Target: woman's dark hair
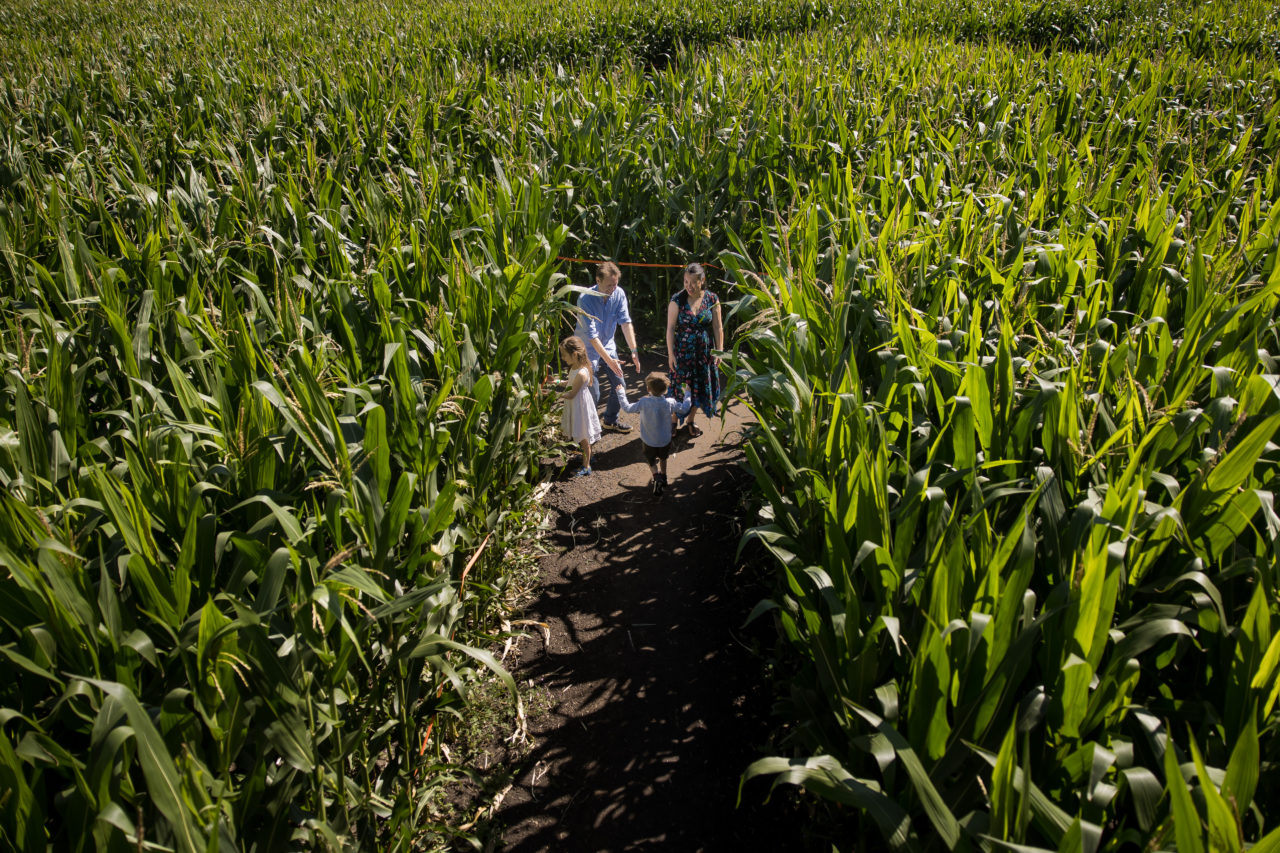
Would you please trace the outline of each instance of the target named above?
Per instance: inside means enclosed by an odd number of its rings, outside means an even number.
[[[705,269],[700,263],[694,262],[687,265],[684,270],[685,274],[694,276],[705,279]]]

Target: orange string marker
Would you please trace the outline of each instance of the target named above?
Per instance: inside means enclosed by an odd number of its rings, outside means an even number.
[[[629,262],[613,261],[619,266],[650,268],[684,268],[687,264],[652,263],[638,262]],[[594,264],[604,263],[604,260],[575,258],[573,257],[557,256],[557,260],[579,263]],[[702,266],[717,269],[722,269],[721,267],[707,263],[703,263]]]

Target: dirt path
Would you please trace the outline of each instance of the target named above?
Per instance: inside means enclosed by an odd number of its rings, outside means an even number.
[[[556,481],[545,500],[557,516],[552,555],[542,560],[543,592],[527,616],[550,625],[549,644],[539,633],[522,640],[515,675],[547,687],[555,703],[550,712],[531,722],[534,750],[496,816],[504,831],[502,849],[513,851],[724,850],[763,849],[795,839],[794,820],[783,814],[785,796],[762,806],[767,784],[753,780],[737,809],[738,775],[756,757],[769,736],[771,701],[758,658],[748,648],[754,637],[768,642],[769,624],[742,629],[746,614],[764,592],[736,563],[741,497],[751,476],[740,464],[745,406],[731,405],[724,423],[699,417],[702,437],[680,440],[669,464],[670,487],[661,499],[652,499],[638,433],[607,433],[596,448],[593,477]],[[640,393],[639,382],[629,376],[628,394]]]

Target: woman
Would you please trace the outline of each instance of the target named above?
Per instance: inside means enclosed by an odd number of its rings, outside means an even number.
[[[720,392],[718,371],[719,359],[712,350],[723,350],[723,330],[720,303],[716,295],[705,289],[705,271],[701,264],[691,263],[684,269],[684,289],[672,297],[668,307],[666,338],[672,385],[688,384],[692,402],[688,420],[690,434],[696,438],[703,433],[695,424],[696,410],[700,408],[709,417],[714,416]]]

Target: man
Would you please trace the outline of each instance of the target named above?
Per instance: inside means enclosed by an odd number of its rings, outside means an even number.
[[[574,333],[585,341],[592,369],[599,380],[591,385],[591,394],[597,405],[603,395],[606,409],[600,423],[603,429],[627,432],[632,428],[618,419],[620,404],[614,391],[615,387],[623,382],[623,368],[617,357],[615,338],[619,325],[630,351],[632,363],[637,372],[641,370],[634,332],[625,291],[619,287],[620,270],[612,261],[597,265],[594,288],[580,297],[578,304],[581,311]]]

